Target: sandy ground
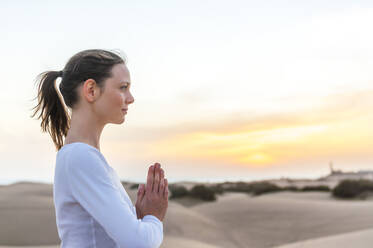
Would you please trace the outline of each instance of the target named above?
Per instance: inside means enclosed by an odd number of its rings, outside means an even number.
[[[187,198],[176,201],[169,201],[169,207],[164,222],[164,241],[161,247],[165,248],[178,247],[213,248],[222,247],[226,248],[269,247],[291,248],[300,247],[341,247],[341,243],[352,242],[356,248],[363,248],[372,243],[373,239],[373,201],[345,201],[332,199],[329,193],[309,192],[281,192],[255,197],[242,193],[227,193],[218,197],[216,202],[202,202]],[[0,187],[0,248],[20,246],[31,248],[41,247],[46,248],[56,248],[60,242],[56,228],[52,185],[25,182]],[[134,203],[136,197],[136,190],[130,190],[128,186],[126,190]]]
[[[330,248],[351,247],[368,248],[372,247],[373,239],[373,229],[369,229],[367,230],[359,231],[348,233],[340,234],[322,238],[314,239],[309,240],[286,245],[278,247],[276,248],[315,248],[313,247],[322,248]]]

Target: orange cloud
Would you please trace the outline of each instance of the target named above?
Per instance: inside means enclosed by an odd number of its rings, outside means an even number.
[[[336,94],[318,100],[322,102],[317,108],[309,109],[297,113],[285,114],[276,114],[254,118],[246,122],[242,119],[235,122],[234,119],[224,121],[218,120],[197,123],[186,127],[169,128],[169,136],[154,142],[150,149],[150,153],[181,160],[196,159],[212,162],[216,161],[251,167],[266,167],[298,161],[303,161],[322,156],[328,157],[361,155],[366,156],[371,155],[371,149],[373,141],[373,132],[370,126],[373,122],[373,116],[371,112],[373,105],[373,91],[365,91],[346,94]],[[222,125],[230,122],[232,125]]]

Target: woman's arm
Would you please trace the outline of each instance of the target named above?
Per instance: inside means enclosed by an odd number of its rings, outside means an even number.
[[[119,191],[113,184],[98,151],[90,148],[82,147],[78,147],[70,155],[66,168],[67,170],[68,180],[71,190],[73,196],[82,206],[106,231],[111,238],[121,247],[159,247],[163,239],[163,223],[156,217],[152,215],[147,215],[141,220],[136,218],[129,206],[122,198]]]

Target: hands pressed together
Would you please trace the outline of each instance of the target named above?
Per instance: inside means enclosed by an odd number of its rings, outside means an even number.
[[[137,216],[138,219],[142,219],[146,215],[153,215],[157,217],[162,222],[167,211],[168,203],[168,181],[164,177],[164,170],[161,168],[159,163],[154,163],[156,164],[150,166],[148,172],[146,186],[144,184],[140,184],[138,189],[137,198],[136,204],[135,204]]]

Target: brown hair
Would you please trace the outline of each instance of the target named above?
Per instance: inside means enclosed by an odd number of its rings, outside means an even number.
[[[110,51],[98,49],[91,49],[79,52],[70,58],[62,71],[46,71],[38,75],[36,81],[38,85],[38,90],[37,95],[34,99],[38,98],[38,103],[32,110],[36,109],[30,117],[34,117],[39,112],[37,119],[41,119],[41,127],[43,132],[49,132],[56,147],[57,151],[63,146],[63,137],[66,136],[70,126],[70,117],[65,105],[71,108],[79,101],[76,89],[79,85],[83,83],[88,79],[94,79],[99,87],[104,91],[104,81],[112,76],[111,71],[112,67],[117,64],[125,63],[126,60],[118,53]],[[60,75],[62,78],[59,87],[63,100],[61,99],[56,86],[56,80]]]

